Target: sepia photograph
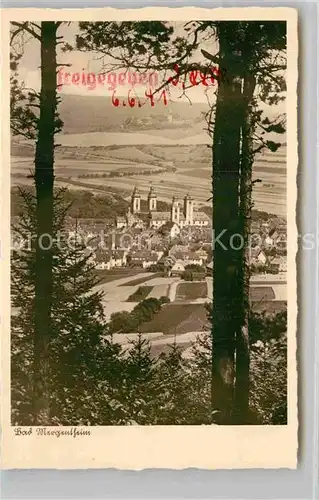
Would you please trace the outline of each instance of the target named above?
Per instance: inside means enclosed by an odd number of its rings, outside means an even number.
[[[288,347],[296,325],[289,327],[288,316],[296,307],[295,284],[294,235],[289,237],[288,211],[295,212],[295,197],[289,198],[289,182],[295,184],[296,167],[288,158],[289,140],[289,115],[287,106],[289,62],[287,47],[287,20],[250,18],[164,20],[140,19],[131,20],[40,20],[10,20],[9,42],[10,70],[10,289],[10,424],[16,437],[41,426],[41,435],[51,435],[50,427],[71,429],[70,434],[101,426],[287,426],[289,422],[288,387]]]

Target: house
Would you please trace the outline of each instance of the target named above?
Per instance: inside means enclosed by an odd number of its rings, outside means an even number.
[[[286,249],[287,239],[286,229],[284,228],[274,228],[269,232],[269,236],[273,241],[273,246],[276,246],[276,248],[281,249]]]
[[[208,253],[204,250],[201,247],[200,249],[195,251],[196,255],[201,259],[203,260],[201,261],[207,261],[208,257]]]
[[[118,250],[114,252],[113,251],[111,258],[111,267],[121,267],[126,265],[127,263],[127,251],[123,250]]]
[[[99,270],[109,270],[111,269],[111,265],[110,261],[108,262],[100,261],[102,262],[97,262],[95,266],[96,269]]]
[[[180,260],[176,260],[176,261],[171,268],[168,275],[173,277],[175,276],[179,276],[185,271],[185,267],[184,262]]]
[[[184,245],[180,245],[177,244],[173,245],[169,251],[169,255],[175,256],[174,255],[179,253],[182,252],[187,252],[188,250],[188,246]]]
[[[211,260],[206,266],[207,269],[210,273],[213,269],[213,260]]]
[[[149,214],[147,213],[134,213],[134,210],[133,212],[130,206],[127,213],[125,216],[116,216],[115,221],[115,225],[117,229],[128,228],[144,228],[148,226],[149,224]]]
[[[203,264],[203,258],[199,256],[196,252],[188,252],[183,256],[184,264],[186,265],[190,265],[190,264],[202,266]]]
[[[153,248],[153,252],[156,253],[157,257],[158,257],[158,261],[163,257],[164,253],[162,250],[154,249]]]
[[[95,267],[98,269],[111,269],[115,267],[124,267],[127,263],[127,251],[123,250],[114,251],[114,252],[100,248],[97,248],[95,252]]]
[[[109,252],[102,249],[97,249],[95,252],[94,256],[95,266],[96,269],[105,269],[110,270],[112,266],[111,265],[111,257]]]
[[[260,230],[260,224],[259,220],[253,220],[251,223],[251,234],[256,233],[258,234]]]
[[[164,236],[168,236],[173,239],[174,238],[176,238],[180,233],[180,228],[176,223],[172,221],[169,221],[160,227],[159,232]]]
[[[129,257],[129,261],[132,265],[137,267],[141,267],[144,269],[148,268],[152,265],[156,264],[158,261],[158,257],[157,253],[148,251],[139,251],[135,252],[131,252],[128,257]]]
[[[277,229],[275,228],[274,228],[269,231],[269,237],[271,237],[273,241],[276,241],[277,237],[278,239],[279,234]]]
[[[175,251],[174,254],[169,254],[172,256],[177,260],[182,261],[186,267],[186,265],[192,265],[190,264],[202,266],[205,259],[206,260],[207,259],[207,255],[205,252],[205,256],[201,255],[202,254],[195,252],[197,251],[190,251],[187,249],[186,251],[184,250]]]
[[[111,235],[112,249],[124,249],[129,250],[136,246],[140,249],[140,244],[143,239],[141,236],[142,233],[140,229],[130,227],[130,228],[123,230],[118,231],[114,231]]]
[[[107,221],[96,219],[78,219],[75,224],[74,227],[75,230],[90,237],[97,236],[100,234],[107,234],[111,226]]]
[[[255,247],[250,249],[250,255],[252,264],[253,263],[266,264],[267,260],[267,258],[266,254],[262,251],[260,247]]]
[[[165,272],[169,273],[174,264],[175,264],[176,260],[174,257],[170,256],[162,257],[164,256],[162,256],[157,263],[159,269]]]
[[[117,216],[115,221],[116,227],[116,228],[121,229],[127,227],[127,222],[126,217],[121,216]]]
[[[265,238],[264,241],[264,246],[268,249],[272,248],[274,245],[275,240],[268,234]]]
[[[281,273],[287,272],[287,262],[285,258],[281,256],[282,257],[274,257],[270,262],[271,265],[274,265],[278,267],[278,272]]]
[[[184,250],[186,251],[175,251],[174,254],[168,254],[176,260],[174,261],[179,260],[184,261],[184,258],[185,256],[188,252],[188,250]]]
[[[278,237],[276,240],[276,248],[278,248],[280,250],[286,250],[287,246],[287,236],[286,231],[279,231]]]
[[[157,263],[158,261],[158,257],[157,253],[153,252],[149,252],[151,253],[146,257],[144,258],[143,263],[142,265],[144,269],[149,267]]]

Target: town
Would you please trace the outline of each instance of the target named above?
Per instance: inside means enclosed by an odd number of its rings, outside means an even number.
[[[208,328],[205,306],[212,301],[213,289],[212,279],[213,261],[213,252],[211,207],[198,207],[195,200],[186,192],[182,200],[174,196],[168,210],[158,210],[158,202],[155,188],[151,185],[145,201],[137,187],[133,188],[127,214],[106,219],[67,218],[68,238],[76,238],[83,246],[83,250],[100,281],[95,289],[103,292],[102,301],[106,320],[114,324],[114,331],[131,332],[141,331],[149,335],[153,332],[169,335],[179,335],[180,341],[192,332],[198,332]],[[261,212],[252,220],[251,235],[249,247],[251,271],[251,300],[255,310],[266,308],[272,310],[283,310],[286,306],[286,224],[284,219]],[[149,321],[136,325],[127,314],[133,314],[135,308],[148,300],[161,301],[161,310]]]
[[[78,239],[86,242],[86,251],[90,256],[97,270],[108,270],[125,267],[147,269],[154,272],[164,271],[168,274],[183,274],[189,265],[212,269],[212,220],[206,212],[195,208],[193,198],[187,193],[184,198],[183,203],[175,197],[173,197],[170,211],[157,211],[157,197],[152,186],[149,191],[147,201],[148,210],[141,212],[141,195],[135,186],[131,198],[131,202],[126,216],[116,216],[114,221],[79,218],[67,218],[67,227],[71,238],[77,235]],[[277,274],[286,272],[286,222],[276,217],[269,216],[268,220],[253,220],[251,230],[250,251],[252,274]]]
[[[101,301],[105,320],[117,343],[122,343],[139,332],[151,341],[153,355],[159,354],[174,339],[184,347],[184,355],[188,356],[190,343],[200,332],[209,331],[210,327],[207,316],[207,305],[213,301],[213,253],[214,249],[212,219],[212,206],[198,202],[186,189],[184,195],[173,195],[170,203],[165,202],[157,193],[156,187],[151,184],[148,189],[133,187],[129,198],[119,205],[120,214],[115,210],[113,216],[83,218],[75,216],[76,211],[65,218],[64,244],[72,246],[76,241],[78,251],[85,259],[95,275],[96,284],[92,290],[101,292]],[[270,313],[285,311],[287,302],[286,270],[286,222],[284,218],[259,211],[253,211],[249,247],[251,275],[250,288],[250,299],[253,311],[260,312],[266,310]],[[123,348],[129,346],[124,343]]]

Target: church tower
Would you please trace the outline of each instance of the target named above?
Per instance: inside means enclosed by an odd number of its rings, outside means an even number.
[[[178,199],[175,197],[174,196],[172,200],[171,215],[171,221],[179,225],[180,221],[180,208]]]
[[[131,198],[131,210],[133,214],[141,212],[140,211],[141,201],[141,197],[137,189],[137,187],[135,187]]]
[[[157,209],[157,198],[155,194],[152,185],[151,187],[148,196],[148,209],[151,213],[151,211],[156,211]]]
[[[193,225],[193,218],[194,206],[194,202],[192,198],[189,194],[189,193],[185,196],[184,201],[184,209],[185,221],[186,225]]]

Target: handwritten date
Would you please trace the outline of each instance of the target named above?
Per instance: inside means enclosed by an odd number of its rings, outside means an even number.
[[[168,102],[166,92],[164,89],[160,94],[154,94],[151,90],[145,91],[145,95],[146,99],[138,97],[137,95],[133,96],[133,89],[129,89],[127,100],[122,100],[116,96],[116,92],[114,90],[112,97],[112,102],[113,106],[118,107],[121,105],[125,107],[126,105],[132,108],[136,106],[141,107],[144,105],[149,103],[153,108],[156,102],[162,101],[165,106],[166,106]]]

